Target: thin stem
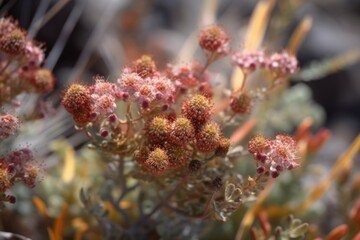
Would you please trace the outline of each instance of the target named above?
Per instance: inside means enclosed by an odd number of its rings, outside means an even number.
[[[176,186],[168,195],[168,196],[161,201],[145,218],[146,221],[148,219],[160,209],[164,206],[165,206],[168,201],[179,191],[186,182],[188,178],[189,175],[188,174],[184,176],[184,177]]]
[[[62,29],[60,34],[56,41],[56,42],[49,55],[46,61],[45,66],[45,67],[49,69],[53,69],[57,62],[65,46],[70,35],[79,19],[84,8],[86,3],[86,1],[82,0],[83,1],[78,1],[76,5],[72,10],[63,28]],[[66,1],[62,1],[62,3],[66,4],[68,2]]]
[[[228,124],[236,115],[236,113],[233,113],[228,119],[223,122],[223,124]]]
[[[170,209],[179,214],[189,218],[199,219],[203,219],[207,218],[209,214],[209,210],[212,202],[213,202],[216,192],[214,192],[211,196],[207,202],[203,211],[199,214],[192,215],[185,211],[171,206],[171,205],[168,204],[164,206]]]
[[[14,58],[9,58],[5,65],[4,66],[0,71],[0,75],[4,74],[3,73],[11,63],[13,59]]]
[[[244,78],[242,82],[241,89],[240,87],[240,92],[243,93],[244,92],[247,79],[247,75],[244,71],[243,75],[244,73]]]
[[[215,59],[213,59],[215,55],[216,54],[212,53],[211,54],[207,56],[207,59],[205,64],[202,69],[200,73],[200,76],[202,76],[205,71],[211,64],[214,60]]]

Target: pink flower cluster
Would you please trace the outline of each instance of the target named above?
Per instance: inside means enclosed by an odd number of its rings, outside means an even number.
[[[96,77],[95,79],[95,83],[93,86],[89,87],[89,91],[93,102],[93,112],[97,115],[106,115],[111,113],[115,110],[116,106],[115,97],[116,89],[116,85],[112,83],[108,82],[106,82],[100,77]]]
[[[2,84],[0,91],[0,104],[11,101],[15,96],[23,92],[47,93],[53,89],[55,80],[50,70],[41,68],[44,61],[44,53],[39,44],[32,39],[28,37],[26,31],[20,28],[16,22],[9,18],[0,18],[0,81]]]
[[[15,203],[16,199],[14,196],[9,195],[5,195],[6,191],[17,183],[23,183],[30,187],[34,187],[39,175],[39,171],[40,167],[38,165],[35,161],[31,150],[27,149],[22,149],[20,150],[14,151],[5,156],[1,157],[0,158],[0,201],[7,201],[11,203]]]
[[[285,135],[280,134],[276,135],[275,139],[268,139],[262,136],[255,136],[250,139],[248,146],[248,151],[255,156],[254,157],[258,164],[257,172],[260,174],[265,173],[269,173],[274,178],[278,177],[283,170],[291,170],[300,165],[296,162],[298,158],[298,153],[297,146],[295,141],[292,137]]]
[[[161,106],[165,109],[174,102],[175,86],[173,82],[166,76],[158,72],[148,77],[142,77],[136,73],[130,70],[132,69],[126,68],[120,77],[117,81],[119,85],[119,90],[121,91],[121,95],[124,100],[130,99],[139,103],[142,108],[147,109],[159,106]]]
[[[89,122],[94,122],[107,117],[113,113],[117,106],[117,100],[122,100],[126,102],[132,102],[137,103],[140,109],[151,110],[158,108],[161,110],[167,110],[171,104],[175,101],[176,88],[174,83],[167,75],[156,70],[155,62],[148,56],[145,55],[133,62],[133,66],[125,68],[115,84],[107,81],[100,77],[95,77],[95,84],[89,87],[76,84],[72,85],[66,92],[62,101],[65,107],[73,116],[76,122],[81,125],[85,124]]]
[[[245,73],[250,73],[258,69],[265,68],[278,77],[286,77],[297,72],[299,68],[298,63],[296,57],[291,55],[285,51],[278,53],[274,53],[268,56],[262,51],[253,51],[241,50],[233,53],[232,58],[233,63],[242,69]]]
[[[171,79],[173,79],[177,90],[181,93],[185,93],[189,88],[200,87],[200,88],[208,84],[210,77],[208,72],[204,70],[204,66],[200,63],[196,61],[194,61],[189,64],[183,65],[176,65],[174,66],[170,64],[167,67],[167,76]],[[200,90],[202,89],[197,89]]]
[[[18,118],[10,114],[2,114],[4,115],[0,115],[0,141],[5,139],[15,134],[15,133],[19,127],[19,122]]]

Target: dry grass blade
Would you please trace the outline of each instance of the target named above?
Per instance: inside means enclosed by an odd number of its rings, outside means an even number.
[[[62,235],[64,228],[64,226],[66,222],[66,217],[68,213],[68,209],[69,207],[66,203],[63,207],[61,212],[57,219],[55,220],[54,227],[53,231],[52,231],[56,240],[60,240],[62,239]]]
[[[250,21],[249,28],[246,35],[244,44],[244,48],[251,51],[257,49],[261,46],[266,30],[269,20],[270,14],[274,5],[275,1],[274,0],[270,0],[264,1],[264,0],[260,2],[259,2],[255,9]]]
[[[33,24],[33,26],[31,30],[31,34],[32,36],[36,35],[37,32],[50,20],[59,12],[63,9],[70,0],[60,0],[42,17]]]
[[[251,227],[254,221],[256,216],[261,208],[262,203],[264,202],[270,191],[272,186],[273,181],[269,181],[265,187],[265,188],[259,195],[256,202],[254,204],[246,213],[242,220],[239,228],[236,235],[235,240],[240,240],[244,239],[245,234],[247,234]]]
[[[47,208],[44,202],[43,201],[43,200],[36,196],[35,195],[32,199],[35,206],[38,211],[39,215],[43,217],[47,216],[47,212],[48,212]]]
[[[233,144],[238,142],[244,138],[251,130],[256,125],[256,121],[252,119],[249,119],[245,124],[241,125],[232,135],[230,139],[230,142]]]
[[[306,37],[308,33],[312,26],[312,21],[313,23],[312,17],[308,16],[304,18],[298,26],[292,35],[289,41],[287,49],[290,54],[296,55],[297,52],[300,46]]]
[[[304,68],[295,79],[298,81],[311,81],[316,80],[336,72],[342,69],[359,61],[360,59],[360,49],[355,49],[343,54],[339,55],[332,58],[321,61],[311,63],[309,67]]]
[[[201,13],[200,25],[208,25],[212,24],[216,22],[216,15],[218,7],[218,0],[205,0],[202,8],[203,10],[202,15]]]

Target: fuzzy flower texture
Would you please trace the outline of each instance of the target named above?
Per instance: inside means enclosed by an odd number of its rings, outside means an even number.
[[[248,149],[249,153],[253,154],[256,161],[258,165],[257,170],[258,174],[268,173],[274,178],[278,177],[283,170],[291,170],[299,166],[297,159],[299,158],[298,153],[297,146],[295,141],[292,137],[285,135],[280,134],[276,135],[275,139],[268,139],[260,135],[252,137],[249,142]]]
[[[5,156],[0,156],[0,203],[5,202],[15,203],[16,199],[15,196],[4,193],[17,183],[22,183],[30,187],[34,187],[36,182],[39,178],[40,168],[39,164],[34,159],[32,151],[29,149],[21,149],[10,153]],[[0,208],[4,206],[0,206]]]
[[[214,92],[211,82],[211,75],[206,69],[212,62],[229,53],[229,37],[222,28],[216,25],[212,25],[201,29],[199,36],[199,45],[208,59],[204,65],[195,61],[187,64],[174,66],[169,64],[164,71],[159,70],[154,60],[149,55],[144,55],[132,62],[129,66],[125,67],[116,81],[108,82],[100,77],[95,77],[95,83],[90,86],[74,84],[67,89],[62,99],[62,103],[65,108],[72,116],[77,125],[87,132],[101,150],[128,157],[133,156],[139,167],[143,172],[155,175],[170,173],[184,167],[191,169],[196,169],[205,164],[209,156],[218,157],[225,157],[230,147],[230,141],[223,133],[223,126],[212,120],[219,116],[214,116],[212,98]],[[298,165],[295,161],[297,157],[295,143],[290,137],[278,135],[275,140],[268,140],[259,136],[251,140],[249,150],[255,156],[259,165],[258,172],[268,172],[275,178],[282,170],[294,168]],[[268,56],[261,52],[254,53],[244,51],[234,53],[233,60],[239,67],[253,71],[257,68],[267,68],[278,76],[282,76],[293,73],[297,68],[297,59],[285,53],[275,54]],[[233,94],[230,98],[229,110],[234,114],[245,115],[250,113],[254,102],[254,98],[250,91],[241,91]],[[122,115],[118,113],[124,110],[124,105],[127,112]]]
[[[11,101],[14,97],[23,92],[30,92],[40,94],[44,94],[49,92],[54,88],[55,80],[51,71],[42,67],[44,60],[44,53],[40,45],[29,37],[24,29],[20,28],[16,22],[10,18],[0,18],[0,105]]]

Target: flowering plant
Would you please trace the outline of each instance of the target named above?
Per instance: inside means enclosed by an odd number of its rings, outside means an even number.
[[[15,113],[17,108],[21,107],[21,102],[16,99],[19,94],[26,93],[31,93],[42,94],[50,92],[54,86],[54,78],[50,70],[41,68],[44,58],[44,54],[41,46],[29,37],[27,35],[26,31],[20,28],[16,22],[10,18],[0,18],[0,104],[1,108],[0,113],[0,140],[1,144],[10,140],[16,133],[20,127],[21,120],[29,120],[41,117],[41,112],[33,112],[33,117],[29,116],[19,116]],[[8,190],[17,183],[23,183],[30,187],[34,187],[37,180],[38,180],[41,167],[35,159],[31,150],[27,148],[23,148],[0,156],[0,208],[4,208],[4,202],[16,203],[16,199],[15,195],[7,194]]]
[[[265,70],[274,77],[261,92],[250,89],[246,84],[246,77],[239,89],[233,90],[231,94],[221,96],[229,107],[215,110],[213,99],[216,97],[212,80],[213,73],[207,71],[210,65],[230,53],[229,37],[222,28],[216,25],[211,25],[201,30],[199,36],[199,45],[207,58],[204,64],[194,61],[187,65],[169,66],[162,71],[158,69],[153,59],[145,54],[123,70],[116,82],[105,81],[102,77],[96,76],[94,85],[88,86],[76,83],[69,86],[62,97],[62,103],[67,111],[72,115],[78,129],[82,130],[89,138],[91,147],[100,150],[114,168],[114,173],[117,177],[102,200],[110,202],[113,208],[126,219],[128,225],[131,221],[128,210],[122,208],[121,204],[132,191],[137,191],[140,198],[138,202],[139,213],[133,224],[119,231],[115,228],[106,232],[109,236],[144,238],[153,230],[147,227],[152,221],[160,221],[166,209],[187,219],[205,219],[210,217],[223,221],[245,203],[257,196],[269,178],[277,178],[282,171],[294,169],[301,164],[296,142],[291,136],[279,134],[274,139],[266,138],[260,135],[250,138],[248,152],[253,155],[257,166],[257,176],[245,179],[233,169],[234,161],[247,152],[238,145],[238,139],[226,135],[224,129],[243,124],[244,119],[249,118],[257,103],[263,101],[262,98],[271,97],[271,92],[299,69],[296,58],[287,52],[275,53],[267,55],[262,51],[253,51],[241,50],[233,53],[233,63],[249,77],[256,70]],[[101,214],[96,212],[91,197],[83,190],[82,197],[83,204],[100,219]],[[152,199],[154,205],[149,209],[144,209],[146,198]],[[130,178],[133,183],[129,187]]]

